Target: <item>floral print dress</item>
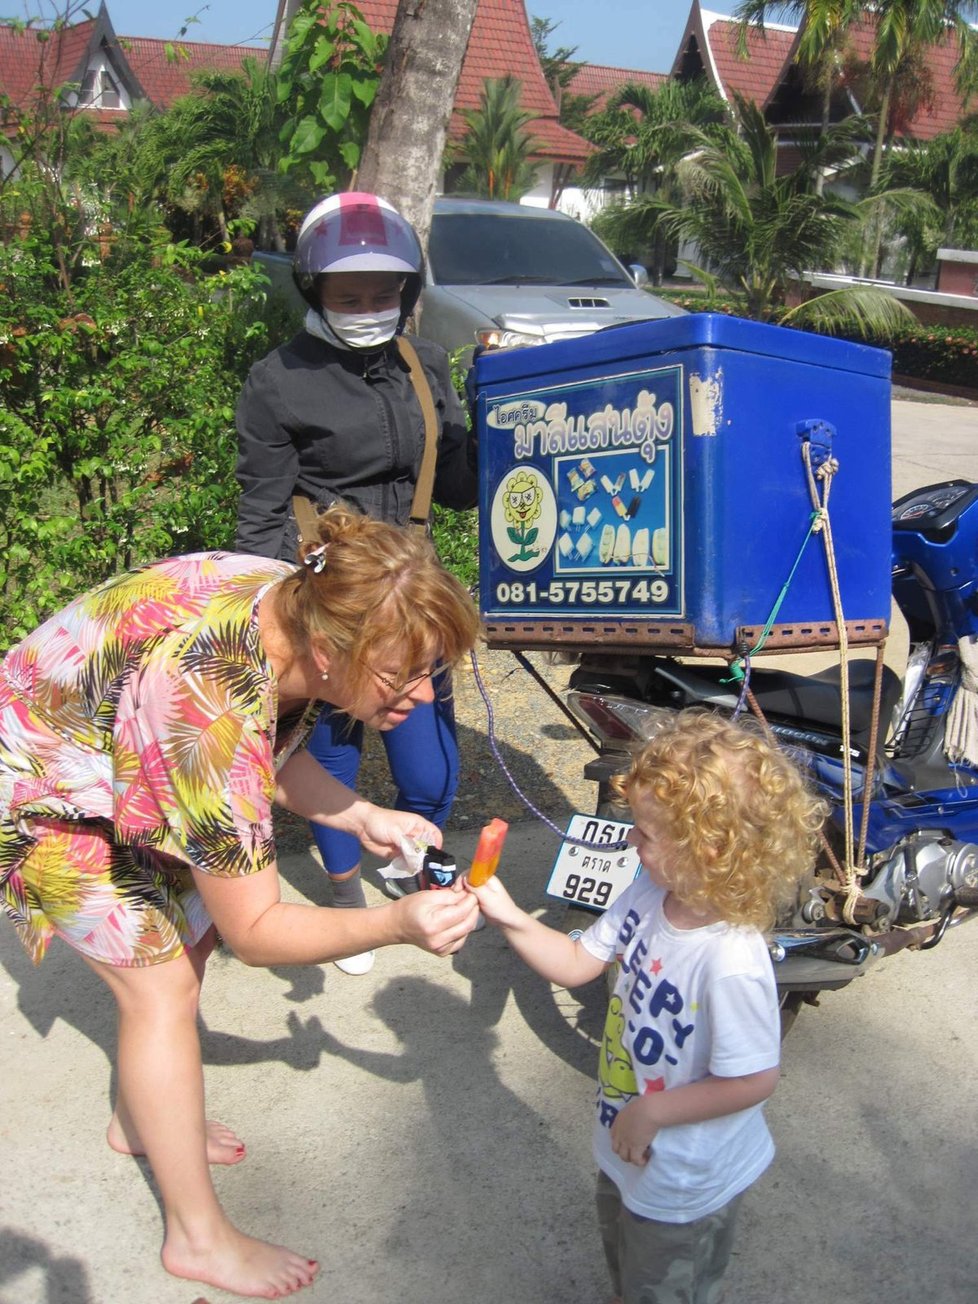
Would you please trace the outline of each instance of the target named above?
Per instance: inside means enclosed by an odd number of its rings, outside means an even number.
[[[268,587],[295,571],[289,563],[226,553],[206,553],[160,562],[118,577],[75,600],[10,651],[0,666],[0,900],[35,963],[40,963],[54,934],[96,961],[135,967],[171,959],[201,939],[211,922],[195,889],[190,868],[228,877],[260,872],[275,860],[271,818],[276,769],[307,735],[321,706],[313,702],[292,722],[277,721],[277,688],[258,636],[257,605]]]

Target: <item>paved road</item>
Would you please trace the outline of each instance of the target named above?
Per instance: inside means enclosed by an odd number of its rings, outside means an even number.
[[[341,1304],[598,1304],[608,1296],[590,1209],[589,1108],[596,1037],[603,1013],[601,983],[576,993],[557,992],[518,966],[495,933],[486,929],[449,963],[403,949],[387,949],[368,978],[347,978],[334,969],[250,971],[225,956],[213,962],[204,993],[203,1036],[211,1115],[235,1124],[249,1143],[248,1161],[216,1175],[221,1196],[239,1224],[322,1259],[322,1283],[296,1298]],[[728,1304],[918,1304],[973,1304],[971,1201],[978,1186],[978,1128],[973,1090],[978,1077],[978,924],[953,932],[933,954],[897,956],[801,1016],[786,1046],[783,1083],[768,1109],[780,1152],[772,1168],[747,1198],[739,1246],[729,1279]],[[40,971],[32,971],[9,926],[0,929],[0,1304],[192,1304],[202,1296],[215,1304],[232,1297],[169,1278],[157,1264],[161,1217],[145,1167],[109,1152],[100,1135],[108,1116],[113,1019],[99,982],[57,945]],[[948,475],[978,476],[978,409],[902,402],[894,404],[897,492]],[[523,904],[535,908],[557,844],[553,833],[530,821],[514,828],[505,855],[506,880]],[[283,865],[288,894],[318,899],[318,871],[298,853]],[[471,835],[454,841],[460,856],[471,853]]]

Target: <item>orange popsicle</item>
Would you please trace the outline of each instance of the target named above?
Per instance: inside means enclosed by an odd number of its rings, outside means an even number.
[[[475,887],[482,886],[494,875],[497,869],[502,849],[508,830],[508,822],[495,818],[482,828],[472,864],[467,876],[468,882]]]

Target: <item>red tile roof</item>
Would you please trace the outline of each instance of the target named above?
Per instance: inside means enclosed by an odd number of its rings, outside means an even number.
[[[747,39],[748,58],[741,58],[738,53],[739,22],[703,8],[694,0],[672,71],[673,75],[678,75],[687,54],[693,47],[697,51],[705,73],[725,99],[731,100],[733,92],[739,93],[763,106],[767,104],[787,70],[797,39],[797,29],[769,23],[763,28],[748,32]]]
[[[694,0],[684,35],[673,68],[673,74],[678,73],[691,41],[695,41],[706,73],[727,100],[736,91],[764,107],[768,105],[785,77],[793,59],[798,38],[798,29],[784,25],[766,24],[764,29],[747,33],[748,59],[741,59],[738,54],[739,23],[734,19],[704,9]],[[965,115],[964,104],[954,88],[954,74],[958,59],[957,39],[950,33],[942,42],[929,48],[926,61],[931,80],[929,102],[921,105],[908,120],[896,123],[897,132],[924,141],[951,128]],[[867,14],[867,19],[853,28],[850,34],[851,49],[856,58],[866,62],[872,53],[873,25]]]
[[[596,97],[592,112],[603,110],[610,94],[622,85],[633,84],[646,87],[654,91],[670,79],[668,74],[657,73],[592,64],[581,64],[568,84],[567,92],[573,95]]]
[[[750,31],[747,35],[748,58],[741,58],[738,53],[739,23],[711,15],[712,19],[707,28],[707,39],[725,98],[729,99],[734,91],[756,102],[763,107],[767,104],[786,72],[797,42],[797,29],[789,30],[767,24],[763,30]]]
[[[116,36],[103,3],[96,17],[75,24],[39,43],[37,29],[0,26],[0,89],[17,107],[28,103],[37,85],[53,86],[81,80],[92,56],[105,49],[114,59],[127,91],[134,97],[142,95],[163,109],[191,89],[191,75],[200,70],[239,71],[245,57],[264,58],[265,46],[225,45]],[[479,0],[461,75],[449,135],[457,141],[466,131],[459,110],[478,108],[484,80],[512,75],[521,82],[521,106],[535,116],[527,127],[540,144],[539,154],[557,161],[581,163],[591,150],[586,141],[559,125],[557,110],[534,47],[523,0]],[[694,0],[673,70],[675,76],[694,49],[705,71],[726,99],[736,91],[767,107],[789,70],[797,42],[797,29],[774,23],[748,34],[748,59],[739,58],[737,21],[702,8],[698,0]],[[927,64],[931,80],[927,102],[918,107],[909,121],[896,123],[898,131],[924,141],[955,126],[966,111],[953,85],[957,56],[956,39],[951,35],[929,51]],[[612,89],[629,80],[656,89],[667,77],[663,74],[585,64],[580,67],[570,85],[571,94],[596,95],[601,108]],[[374,31],[392,31],[398,0],[359,0],[358,7]],[[869,20],[853,29],[851,44],[856,58],[868,59],[872,46],[872,27]],[[95,114],[100,123],[118,123],[118,113],[108,109]]]
[[[954,88],[954,76],[959,58],[958,43],[953,33],[949,33],[941,43],[929,46],[925,62],[930,79],[926,101],[922,103],[908,120],[900,121],[898,115],[894,124],[897,134],[924,141],[931,139],[938,134],[953,129],[965,115],[966,110],[962,98]],[[850,35],[851,48],[856,58],[867,63],[872,54],[873,28],[871,22],[863,22],[854,28]]]
[[[535,115],[526,128],[541,144],[540,154],[558,161],[580,163],[590,154],[590,146],[580,137],[560,125],[554,99],[544,77],[532,39],[523,0],[479,0],[456,94],[455,109],[449,128],[450,138],[460,139],[466,131],[458,110],[479,108],[483,81],[512,75],[521,82],[521,107]],[[358,7],[372,30],[387,33],[392,31],[398,0],[358,0]]]
[[[80,80],[85,68],[87,47],[96,25],[94,20],[88,20],[64,31],[59,39],[39,40],[39,30],[35,28],[16,29],[8,26],[0,26],[0,91],[8,95],[15,106],[22,108],[33,98],[32,92],[37,86],[52,87]]]
[[[266,46],[231,46],[179,41],[169,42],[139,37],[116,37],[104,5],[96,16],[38,39],[41,29],[0,26],[0,88],[19,109],[30,103],[37,87],[55,88],[68,83],[80,83],[93,59],[107,57],[131,99],[146,98],[159,108],[168,108],[175,98],[190,91],[192,73],[206,69],[237,72],[248,55],[260,60],[268,56]],[[100,124],[118,125],[118,110],[84,110],[94,115]]]
[[[240,72],[244,59],[250,56],[261,64],[267,57],[267,46],[223,45],[196,42],[168,41],[139,37],[118,36],[118,43],[149,100],[159,108],[168,108],[176,98],[188,93],[192,88],[192,74],[202,71]],[[168,46],[177,57],[168,57]]]

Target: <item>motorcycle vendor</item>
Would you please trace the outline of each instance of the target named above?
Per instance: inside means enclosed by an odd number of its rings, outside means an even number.
[[[269,557],[294,560],[300,530],[295,515],[307,502],[320,512],[336,501],[405,529],[417,514],[427,525],[430,500],[459,511],[476,505],[476,441],[451,381],[447,354],[434,343],[414,336],[404,350],[401,340],[424,283],[424,259],[415,230],[387,201],[370,193],[348,192],[323,199],[308,213],[300,228],[293,260],[293,279],[309,306],[301,332],[253,366],[237,405],[239,503],[236,549]],[[383,737],[400,809],[420,814],[440,828],[450,812],[458,781],[458,751],[448,677],[443,675],[434,696]],[[326,708],[307,747],[327,772],[352,787],[357,783],[363,728],[341,711]],[[359,843],[342,832],[313,825],[313,834],[337,907],[364,906]],[[432,487],[416,498],[426,443],[438,438]],[[336,962],[347,973],[366,973],[374,963],[372,951]],[[395,883],[384,884],[390,895],[401,895]],[[412,374],[410,346],[417,364]]]

